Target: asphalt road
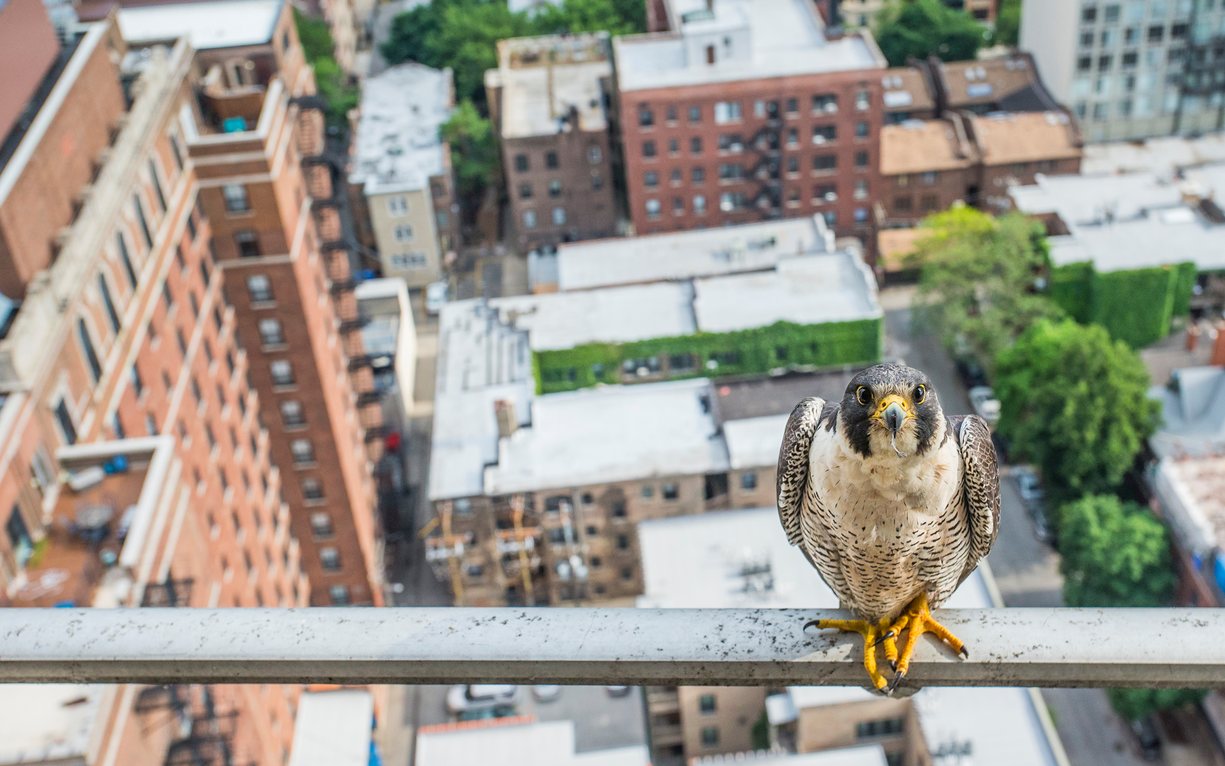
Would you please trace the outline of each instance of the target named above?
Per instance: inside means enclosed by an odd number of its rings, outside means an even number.
[[[988,560],[1001,595],[1008,607],[1044,607],[1063,606],[1057,553],[1035,538],[1031,520],[1021,501],[1009,466],[1002,466],[1001,509],[1001,526],[999,535]],[[1044,689],[1042,693],[1071,763],[1077,766],[1137,766],[1147,763],[1139,757],[1133,737],[1110,706],[1104,691],[1091,689]],[[914,291],[910,288],[891,288],[881,292],[881,301],[886,311],[887,339],[886,354],[902,358],[910,365],[924,370],[930,377],[947,413],[972,412],[969,401],[950,358],[935,338],[916,335],[911,322],[910,301]]]

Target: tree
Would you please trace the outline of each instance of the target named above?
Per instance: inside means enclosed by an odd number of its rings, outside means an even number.
[[[942,339],[945,345],[960,355],[971,354],[987,369],[993,368],[996,356],[1037,320],[1062,318],[1062,310],[1034,290],[1035,277],[1046,265],[1046,244],[1041,224],[1015,214],[998,219],[962,205],[926,218],[921,226],[924,233],[916,245],[915,261],[921,265],[917,321]]]
[[[1202,689],[1147,689],[1135,688],[1119,689],[1107,689],[1111,705],[1119,715],[1129,720],[1136,720],[1162,710],[1173,709],[1196,703],[1203,699],[1207,692]]]
[[[984,28],[965,12],[952,9],[939,0],[894,0],[876,18],[875,32],[877,41],[890,66],[904,66],[910,58],[924,59],[933,55],[945,61],[972,60],[984,40]]]
[[[452,154],[462,209],[474,214],[479,208],[484,190],[494,185],[494,180],[497,170],[497,152],[491,122],[482,116],[472,102],[464,100],[456,109],[441,129],[442,138],[451,146]]]
[[[1090,495],[1064,506],[1060,512],[1061,533],[1060,537],[1061,569],[1064,579],[1064,600],[1071,607],[1146,607],[1167,605],[1172,598],[1175,584],[1168,538],[1165,528],[1146,508],[1134,503],[1126,503],[1112,495]]]
[[[1019,39],[1019,30],[1021,14],[1021,0],[1002,0],[995,23],[994,40],[996,44],[1014,47],[1018,45]]]
[[[306,58],[314,70],[318,92],[327,105],[326,116],[329,124],[343,129],[347,124],[348,112],[357,106],[359,99],[358,89],[353,85],[334,59],[334,43],[326,21],[306,16],[294,8],[294,18],[299,38]]]
[[[1003,408],[998,430],[1011,441],[1015,453],[1040,465],[1051,497],[1062,503],[1088,494],[1114,492],[1159,421],[1159,404],[1147,396],[1149,377],[1138,355],[1121,341],[1113,341],[1103,328],[1067,320],[1059,322],[1043,321],[1031,328],[997,358],[995,390]],[[1059,530],[1059,518],[1052,520]]]

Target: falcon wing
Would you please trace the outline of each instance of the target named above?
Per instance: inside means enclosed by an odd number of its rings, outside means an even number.
[[[801,508],[808,483],[808,472],[812,440],[820,424],[825,406],[824,400],[818,397],[809,397],[800,401],[793,410],[786,424],[779,456],[776,478],[776,497],[780,520],[790,544],[800,546],[806,553],[801,526]]]
[[[968,577],[990,550],[998,533],[1001,506],[997,460],[988,425],[980,416],[950,416],[948,425],[956,437],[962,464],[962,484],[963,502],[969,524],[970,543],[966,567],[960,578],[959,583]]]

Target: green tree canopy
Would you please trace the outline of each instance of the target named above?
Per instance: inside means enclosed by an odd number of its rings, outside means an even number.
[[[359,90],[353,85],[334,59],[334,43],[326,21],[306,16],[294,8],[294,18],[298,34],[306,58],[314,70],[318,93],[327,104],[326,116],[329,124],[343,129],[347,125],[347,113],[358,105]]]
[[[1033,289],[1036,274],[1046,265],[1046,246],[1042,225],[1016,213],[997,219],[963,205],[931,216],[922,222],[923,235],[918,242],[915,261],[921,265],[917,321],[942,339],[946,346],[960,353],[970,353],[990,370],[997,355],[1036,321],[1062,317],[1061,309]]]
[[[1159,404],[1147,397],[1148,374],[1138,355],[1121,341],[1112,341],[1105,329],[1095,325],[1084,326],[1068,320],[1060,322],[1042,321],[1021,336],[1013,346],[1003,351],[997,359],[995,388],[1003,408],[998,430],[1011,441],[1015,453],[1040,465],[1051,496],[1062,502],[1088,494],[1114,491],[1159,421]]]
[[[490,121],[482,116],[471,101],[464,100],[456,109],[441,129],[441,136],[450,144],[463,209],[473,211],[479,209],[481,196],[485,189],[493,185],[498,166],[494,135]]]
[[[644,5],[636,0],[567,0],[560,6],[547,5],[533,12],[512,13],[504,0],[434,0],[393,18],[389,39],[379,49],[390,64],[411,60],[436,68],[452,68],[454,75],[457,98],[470,100],[479,107],[485,106],[484,71],[497,66],[496,44],[500,39],[550,34],[607,31],[614,35],[635,33],[645,30]]]
[[[1064,506],[1060,512],[1061,534],[1060,538],[1061,568],[1064,578],[1064,599],[1069,606],[1082,607],[1109,606],[1132,607],[1163,606],[1171,601],[1175,582],[1166,528],[1145,508],[1135,503],[1126,503],[1112,495],[1090,495]]]
[[[1205,689],[1146,689],[1130,688],[1128,689],[1108,689],[1108,695],[1112,706],[1119,715],[1129,720],[1136,720],[1161,710],[1172,709],[1199,702],[1207,694]]]
[[[911,57],[921,59],[934,55],[945,61],[972,60],[984,41],[984,28],[969,15],[962,11],[952,9],[939,0],[894,0],[877,16],[874,30],[877,42],[891,67],[904,66]]]
[[[1002,0],[996,18],[994,34],[994,43],[1014,47],[1019,44],[1019,30],[1021,14],[1021,0]]]

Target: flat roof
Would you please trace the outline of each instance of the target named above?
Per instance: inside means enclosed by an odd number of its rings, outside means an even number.
[[[1048,112],[1016,112],[994,113],[984,116],[968,115],[967,118],[976,137],[978,149],[985,164],[996,165],[1073,158],[1081,156],[1076,127],[1064,112]]]
[[[749,753],[733,753],[695,758],[690,761],[691,766],[723,766],[733,764],[749,766],[887,766],[887,759],[883,747],[878,744],[869,744],[810,753],[794,753],[761,751]]]
[[[1154,484],[1163,509],[1163,513],[1179,545],[1199,556],[1208,557],[1217,556],[1225,537],[1225,454],[1210,454],[1196,457],[1185,456],[1164,458],[1159,461]]]
[[[142,44],[168,41],[187,36],[194,50],[203,50],[258,45],[272,41],[284,0],[212,0],[208,2],[193,2],[120,8],[117,15],[120,32],[129,44]]]
[[[703,332],[725,332],[768,326],[780,320],[809,325],[879,317],[883,314],[878,302],[875,278],[863,260],[848,252],[781,260],[773,271],[707,278],[695,280],[694,310],[699,330]]]
[[[881,131],[880,167],[882,175],[897,175],[967,168],[973,166],[978,155],[963,133],[950,120],[908,120],[900,124],[884,126]]]
[[[619,89],[627,91],[804,75],[826,72],[885,69],[885,60],[868,33],[852,33],[837,39],[827,39],[822,19],[808,0],[713,0],[713,12],[707,12],[706,0],[668,0],[670,18],[679,28],[672,32],[621,37],[614,40]],[[708,64],[705,57],[707,43],[722,49],[715,64]]]
[[[2,684],[0,688],[0,708],[4,713],[0,718],[0,765],[21,764],[76,759],[86,755],[97,717],[99,704],[106,687],[74,684]]]
[[[780,260],[798,255],[828,253],[835,250],[833,235],[820,215],[728,227],[561,244],[558,248],[558,288],[564,291],[710,276],[773,268]]]
[[[721,472],[728,470],[728,451],[711,410],[712,387],[706,378],[635,385],[608,386],[540,396],[532,404],[532,424],[499,441],[497,463],[485,468],[485,491],[491,495],[648,478]]]
[[[779,414],[739,420],[730,420],[723,423],[723,430],[729,455],[729,463],[732,470],[769,466],[777,461],[788,414]]]
[[[353,143],[353,168],[349,176],[352,183],[363,184],[366,195],[426,189],[430,177],[443,173],[446,165],[444,144],[440,136],[440,128],[449,118],[453,108],[452,75],[450,69],[438,70],[416,63],[404,63],[389,68],[364,80],[357,128]]]
[[[1175,388],[1167,385],[1152,387],[1148,396],[1162,404],[1162,425],[1149,439],[1150,445],[1159,456],[1205,455],[1225,451],[1225,369],[1211,365],[1179,369],[1174,372]]]
[[[373,697],[369,691],[356,689],[345,689],[332,691],[303,693],[299,699],[289,766],[365,766],[369,763],[374,711]]]
[[[636,605],[647,608],[778,608],[807,609],[838,608],[838,601],[800,551],[788,544],[774,508],[708,512],[700,515],[642,521],[638,529],[645,588]],[[927,741],[934,747],[948,741],[971,743],[976,761],[1004,766],[1029,766],[1058,764],[1029,690],[1016,688],[928,688],[912,697]],[[832,687],[791,687],[798,710],[808,706],[880,699],[865,689]],[[989,573],[982,565],[957,590],[946,605],[952,608],[984,608],[993,606],[988,584]]]
[[[1132,141],[1086,144],[1082,164],[1082,173],[1089,175],[1147,172],[1171,179],[1178,169],[1225,162],[1225,133],[1212,133],[1196,138],[1174,137],[1154,138],[1143,141]]]
[[[519,717],[425,727],[418,730],[415,762],[421,766],[468,766],[489,761],[491,753],[496,753],[497,766],[650,766],[650,753],[645,745],[639,745],[576,753],[573,721],[538,722],[528,717]]]
[[[612,77],[612,68],[607,35],[550,36],[504,40],[498,43],[500,68],[486,72],[486,84],[501,86],[500,132],[503,139],[553,135],[574,128],[568,119],[571,108],[575,109],[579,130],[585,132],[605,131],[608,126],[601,80]]]

